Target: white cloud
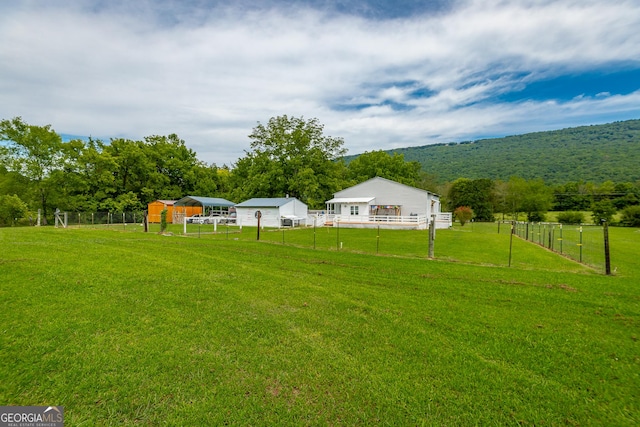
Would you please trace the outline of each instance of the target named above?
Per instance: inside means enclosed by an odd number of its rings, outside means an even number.
[[[31,124],[51,124],[58,132],[91,135],[95,137],[123,136],[138,139],[146,135],[176,133],[207,162],[233,163],[249,145],[248,135],[255,124],[281,114],[318,118],[329,135],[343,137],[351,153],[397,147],[546,129],[561,125],[574,125],[620,114],[620,120],[640,114],[637,94],[578,99],[564,103],[526,102],[505,105],[495,102],[494,96],[526,82],[567,73],[577,73],[608,64],[636,61],[640,54],[640,5],[634,1],[482,1],[461,2],[449,12],[402,19],[378,20],[324,13],[308,9],[283,10],[276,8],[234,10],[232,6],[198,11],[184,9],[180,2],[167,2],[159,15],[157,2],[119,2],[116,7],[99,9],[87,1],[51,6],[50,2],[28,1],[19,6],[0,6],[0,80],[0,119],[20,115]],[[364,109],[332,109],[340,103],[380,105]],[[411,91],[424,87],[436,92],[432,97],[413,97]],[[383,101],[410,105],[412,109],[394,109]]]

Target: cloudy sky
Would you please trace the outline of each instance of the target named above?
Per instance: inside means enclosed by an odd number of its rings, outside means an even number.
[[[0,120],[20,116],[31,125],[51,124],[58,133],[99,138],[123,137],[132,139],[176,133],[207,163],[232,164],[249,148],[248,135],[256,124],[277,115],[316,118],[325,125],[325,135],[343,138],[350,155],[367,151],[491,137],[640,118],[640,1],[632,0],[219,0],[21,0],[0,2]]]

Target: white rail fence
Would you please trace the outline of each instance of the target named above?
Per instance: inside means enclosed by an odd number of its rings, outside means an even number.
[[[425,229],[429,227],[430,217],[423,215],[397,216],[393,215],[349,215],[330,214],[318,216],[316,224],[331,225],[336,226],[340,224],[348,226],[374,226],[378,225],[383,226]],[[452,214],[447,212],[436,214],[435,221],[435,226],[439,229],[448,228],[452,226]]]

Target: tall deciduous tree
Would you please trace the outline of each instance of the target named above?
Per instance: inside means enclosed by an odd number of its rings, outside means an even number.
[[[0,140],[7,141],[5,153],[8,168],[28,178],[34,184],[38,199],[38,203],[46,219],[47,211],[47,199],[50,192],[46,182],[52,172],[60,167],[61,157],[61,137],[51,129],[51,125],[41,126],[30,125],[24,122],[20,116],[12,119],[0,121]]]
[[[148,180],[145,188],[153,194],[147,202],[157,199],[175,199],[183,197],[185,192],[189,193],[198,185],[198,179],[205,179],[203,171],[195,171],[204,165],[197,158],[196,153],[187,147],[184,141],[175,134],[171,134],[167,136],[153,136],[145,137],[145,143],[143,147],[147,157],[156,167],[149,171]],[[207,189],[211,192],[215,192],[216,188],[215,182],[209,179]],[[200,195],[209,195],[199,191]]]
[[[4,195],[13,194],[17,195],[26,201],[27,189],[29,184],[29,180],[18,172],[10,171],[0,158],[0,195]],[[5,148],[0,146],[0,149]]]
[[[580,211],[589,210],[593,199],[593,189],[591,185],[582,181],[578,181],[576,182],[569,182],[559,185],[554,188],[554,202],[553,209],[560,211]]]
[[[540,179],[528,180],[522,178],[514,177],[509,180],[508,187],[507,203],[511,208],[511,212],[516,216],[520,212],[526,213],[528,221],[538,221],[543,220],[545,213],[551,208],[553,201],[553,193],[551,189],[545,185],[544,181]]]
[[[142,194],[149,183],[149,178],[156,167],[149,157],[148,152],[145,148],[144,142],[118,138],[111,140],[110,144],[104,146],[103,150],[109,154],[114,160],[117,166],[114,172],[116,195],[124,194],[131,192],[138,194]]]
[[[480,221],[493,221],[494,189],[494,183],[489,179],[477,179],[473,180],[465,178],[460,178],[453,182],[448,191],[447,197],[449,209],[453,210],[461,206],[468,206],[474,211],[474,218]]]
[[[350,162],[347,167],[347,176],[349,180],[356,184],[367,180],[374,177],[380,177],[385,178],[411,186],[415,186],[420,178],[420,173],[421,165],[417,162],[406,162],[402,154],[395,153],[392,155],[384,151],[380,150],[378,151],[366,152],[360,155]]]
[[[340,138],[323,135],[323,126],[315,118],[307,120],[284,115],[271,118],[266,125],[259,123],[249,136],[251,140],[251,150],[236,163],[231,179],[232,197],[239,200],[251,197],[282,197],[286,195],[296,197],[312,207],[321,207],[332,194],[340,189],[342,184],[344,164],[338,159],[347,152],[343,147],[344,141]]]

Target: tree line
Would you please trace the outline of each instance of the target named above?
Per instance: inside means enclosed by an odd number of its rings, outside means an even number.
[[[265,124],[259,123],[249,135],[250,148],[234,165],[221,167],[198,160],[197,155],[175,134],[164,136],[154,135],[138,140],[115,138],[107,142],[90,138],[65,141],[50,126],[29,125],[20,117],[0,121],[0,223],[6,225],[18,219],[26,220],[40,210],[44,219],[51,221],[55,210],[74,212],[125,212],[145,210],[148,203],[157,200],[176,200],[188,195],[220,197],[239,202],[255,197],[297,197],[312,208],[322,208],[335,192],[380,174],[388,178],[409,184],[420,183],[420,164],[404,161],[403,156],[376,152],[368,153],[347,166],[342,158],[346,151],[342,139],[324,135],[323,126],[318,120],[285,116],[273,117]]]
[[[235,164],[219,166],[200,161],[195,153],[175,134],[164,136],[154,135],[138,140],[115,138],[107,142],[90,138],[65,141],[50,126],[27,125],[20,116],[0,122],[0,224],[7,225],[17,220],[26,224],[38,209],[50,222],[55,209],[70,212],[125,212],[145,210],[148,203],[157,200],[176,200],[188,195],[218,197],[238,202],[254,197],[296,197],[314,209],[322,209],[335,192],[378,176],[440,194],[447,209],[452,211],[461,206],[470,207],[476,220],[491,220],[501,215],[524,213],[530,220],[540,220],[548,210],[580,211],[592,209],[595,203],[610,204],[618,211],[639,205],[640,185],[628,182],[620,183],[607,182],[597,185],[580,181],[549,187],[541,180],[514,178],[504,182],[498,180],[459,178],[449,183],[439,183],[434,176],[426,173],[418,161],[406,161],[402,154],[379,151],[366,152],[345,162],[344,140],[325,135],[323,126],[318,120],[284,115],[272,118],[266,123],[258,123],[249,134],[250,147]]]
[[[523,219],[534,222],[547,221],[547,213],[551,211],[562,212],[556,216],[559,222],[577,224],[591,221],[599,224],[602,220],[629,226],[640,226],[640,181],[633,183],[629,182],[615,183],[608,181],[598,184],[579,181],[556,185],[548,185],[541,179],[526,179],[519,177],[513,177],[506,181],[484,178],[474,179],[460,178],[446,185],[446,204],[452,211],[461,206],[470,207],[473,213],[472,218],[479,221],[492,221],[496,219]],[[591,219],[585,216],[585,211],[590,212]],[[616,219],[620,212],[620,221]]]

